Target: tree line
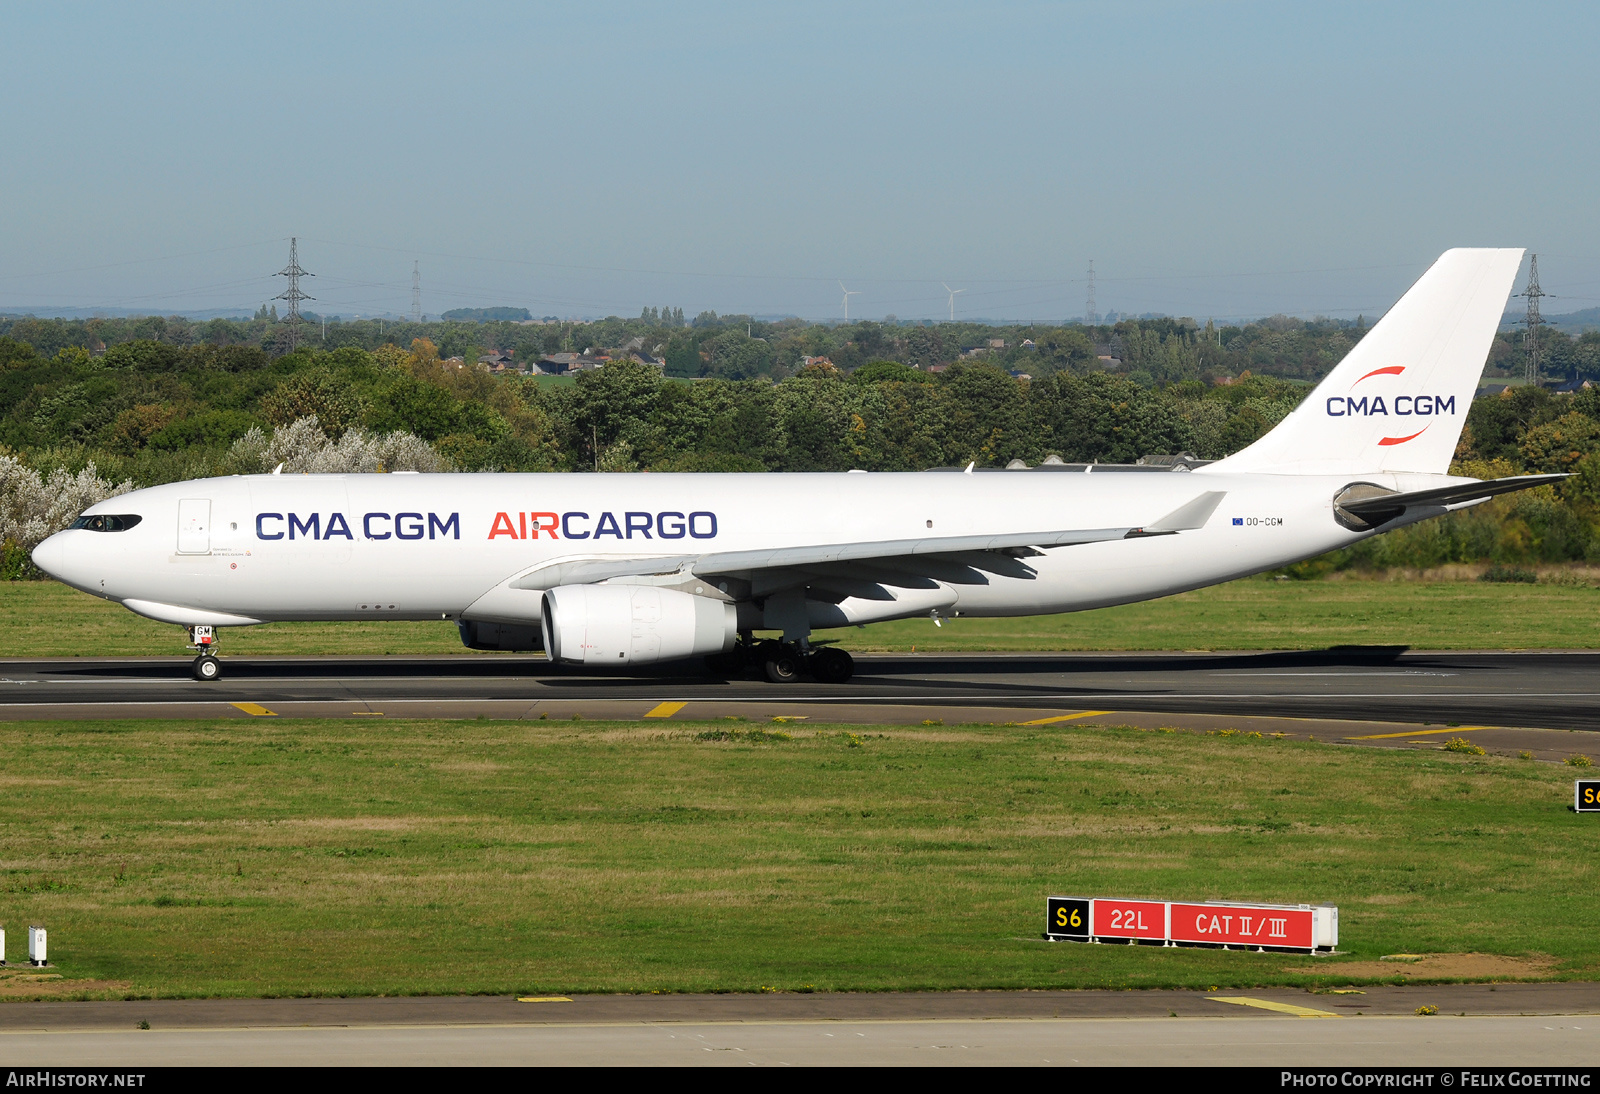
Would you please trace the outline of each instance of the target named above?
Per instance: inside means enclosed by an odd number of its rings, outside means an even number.
[[[1157,388],[1105,371],[1064,371],[1023,381],[988,361],[959,362],[936,374],[886,360],[848,372],[821,360],[782,380],[677,379],[648,366],[621,359],[568,380],[505,374],[446,359],[431,341],[419,338],[409,347],[306,349],[276,357],[251,346],[179,345],[151,340],[116,343],[99,356],[69,345],[48,356],[15,339],[0,337],[0,443],[41,467],[86,465],[147,485],[218,472],[229,447],[253,427],[269,429],[314,415],[331,437],[357,427],[380,433],[405,430],[427,441],[458,469],[470,471],[699,470],[753,471],[910,470],[975,462],[984,467],[1056,456],[1069,461],[1127,462],[1150,453],[1189,452],[1217,459],[1262,434],[1298,403],[1305,385],[1268,377],[1250,377],[1226,386],[1187,380]]]
[[[1259,438],[1299,403],[1312,379],[1338,362],[1323,357],[1355,343],[1363,327],[1260,326],[1250,334],[1265,355],[1304,351],[1305,379],[1257,374],[1244,369],[1228,384],[1187,375],[1217,349],[1216,331],[1146,323],[1125,332],[1120,350],[1141,363],[1149,383],[1134,370],[1108,371],[1097,356],[1072,358],[1072,346],[1092,332],[1061,328],[1062,340],[954,362],[938,372],[879,354],[923,352],[917,339],[953,338],[951,327],[876,328],[885,339],[852,371],[818,358],[784,378],[682,378],[623,359],[567,379],[491,373],[419,335],[407,345],[305,347],[280,355],[255,345],[149,338],[114,341],[97,352],[72,340],[32,342],[0,335],[0,454],[18,474],[77,476],[91,465],[106,482],[140,486],[259,469],[266,451],[297,452],[295,436],[323,438],[309,467],[336,469],[344,451],[364,453],[359,469],[386,469],[401,452],[410,466],[472,471],[913,471],[942,466],[1002,467],[1015,460],[1130,462],[1146,455],[1185,453],[1217,459]],[[1458,455],[1461,472],[1489,477],[1526,471],[1569,470],[1575,479],[1391,535],[1294,571],[1311,574],[1331,567],[1424,566],[1466,561],[1600,561],[1600,391],[1561,396],[1532,387],[1474,401]],[[753,338],[751,331],[706,323],[676,327],[668,337]],[[1058,367],[1018,378],[1007,353],[1042,359],[1066,348]],[[0,482],[0,525],[5,523],[5,486]]]
[[[518,321],[499,317],[522,309],[463,309],[448,315],[476,317],[424,322],[308,318],[295,332],[266,307],[253,318],[194,321],[176,316],[66,320],[0,315],[0,335],[29,345],[46,358],[72,347],[97,355],[122,342],[149,341],[177,347],[255,348],[275,358],[303,345],[321,353],[346,347],[375,352],[387,345],[407,346],[424,337],[446,358],[459,356],[470,362],[494,350],[528,366],[551,354],[621,347],[635,340],[666,363],[666,373],[679,378],[784,379],[798,374],[809,358],[824,357],[847,373],[874,361],[890,361],[925,369],[975,355],[1007,371],[1038,377],[1065,371],[1111,370],[1144,387],[1195,379],[1207,383],[1248,373],[1302,381],[1320,380],[1367,331],[1366,320],[1301,319],[1279,315],[1244,324],[1218,326],[1183,318],[1126,319],[1110,325],[899,322],[812,323],[795,318],[775,321],[705,312],[687,320],[681,308],[649,307],[637,318],[610,317],[593,321]],[[1541,374],[1549,380],[1600,380],[1600,330],[1574,336],[1548,327],[1540,332]],[[1489,376],[1522,376],[1527,353],[1521,333],[1506,330],[1496,337],[1487,360]]]

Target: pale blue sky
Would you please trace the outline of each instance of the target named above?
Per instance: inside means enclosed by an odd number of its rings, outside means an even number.
[[[1054,319],[1082,314],[1085,266],[1095,259],[1101,310],[1206,315],[1379,313],[1449,245],[1519,245],[1538,251],[1549,313],[1600,304],[1599,9],[1590,4],[1190,3],[641,4],[151,4],[7,4],[0,12],[0,309],[69,305],[169,312],[257,304],[281,288],[288,236],[299,235],[314,309],[345,314],[408,310],[412,259],[421,259],[425,310],[508,304],[554,315],[635,314],[646,305],[837,318],[841,278],[852,290],[851,315],[945,316],[945,282],[958,289],[957,315]]]

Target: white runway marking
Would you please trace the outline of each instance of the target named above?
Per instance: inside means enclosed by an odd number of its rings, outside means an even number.
[[[1366,676],[1405,677],[1417,676],[1438,677],[1454,677],[1461,674],[1408,670],[1394,671],[1310,672],[1272,672],[1268,671],[1250,672],[1214,672],[1209,675],[1219,677],[1362,677]]]

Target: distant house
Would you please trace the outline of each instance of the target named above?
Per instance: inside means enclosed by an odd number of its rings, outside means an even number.
[[[516,364],[512,354],[504,351],[496,351],[479,357],[476,362],[494,373],[503,373],[509,370],[515,370]]]
[[[1593,382],[1588,380],[1572,380],[1550,387],[1552,394],[1572,394],[1593,387]]]
[[[838,367],[826,356],[801,356],[800,361],[801,367],[808,367],[814,365],[830,368]]]
[[[1025,339],[1021,344],[1021,348],[1026,351],[1031,351],[1036,349],[1036,343],[1031,339]]]
[[[578,369],[581,355],[573,352],[559,352],[541,357],[537,362],[535,366],[537,373],[549,375],[565,375]]]
[[[929,365],[926,371],[930,373],[941,373],[947,370],[948,365],[942,364]]]
[[[443,360],[442,364],[448,367],[452,365],[458,369],[462,369],[466,367],[466,363],[463,356],[453,356]]]
[[[987,343],[989,349],[1002,349],[1006,348],[1006,341],[1002,338],[990,338]]]

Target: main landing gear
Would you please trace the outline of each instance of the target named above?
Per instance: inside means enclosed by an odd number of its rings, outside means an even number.
[[[189,637],[188,647],[201,651],[191,665],[191,674],[196,681],[209,682],[219,679],[221,675],[220,663],[216,655],[216,629],[211,626],[192,626],[187,628]]]
[[[760,674],[773,683],[794,683],[809,674],[817,682],[828,684],[841,684],[853,677],[853,660],[848,652],[832,646],[808,648],[798,643],[775,640],[753,641],[746,632],[732,650],[708,656],[706,662],[707,668],[714,673],[729,675]]]

